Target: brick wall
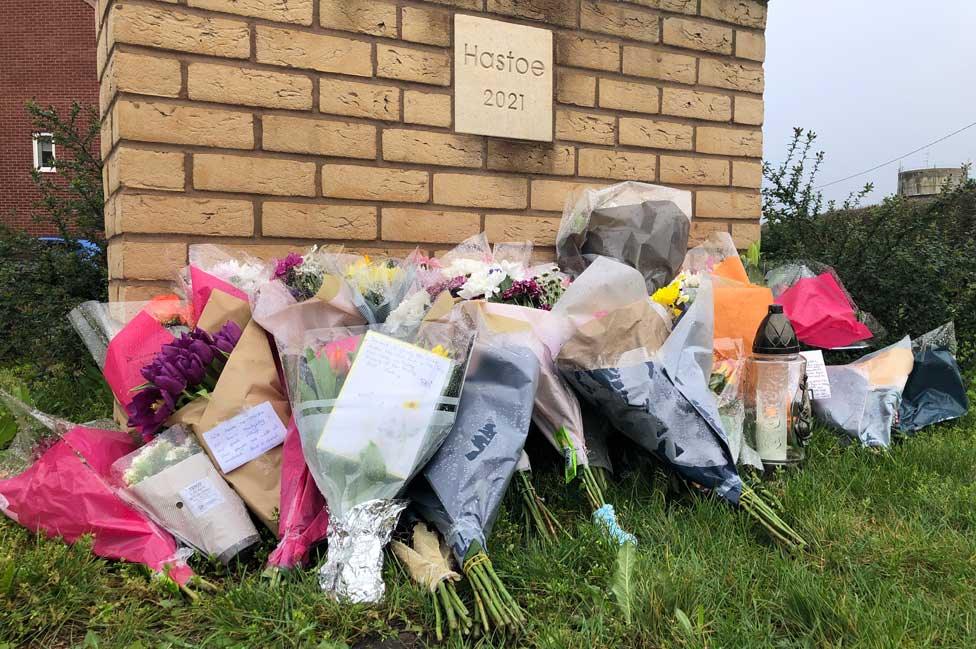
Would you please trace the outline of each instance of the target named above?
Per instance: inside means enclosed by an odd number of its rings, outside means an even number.
[[[18,229],[26,229],[34,234],[54,234],[54,228],[36,224],[31,217],[32,205],[40,198],[29,175],[33,166],[32,126],[24,105],[33,97],[43,106],[53,105],[65,115],[73,99],[93,107],[98,101],[99,86],[95,71],[96,60],[95,35],[92,29],[94,11],[84,0],[3,0],[0,22],[0,223]]]
[[[755,0],[389,0],[186,0],[115,2],[100,0],[99,51],[102,109],[112,296],[133,300],[160,289],[185,260],[188,241],[230,242],[265,256],[328,238],[355,248],[405,249],[417,244],[434,252],[485,228],[493,241],[532,238],[542,250],[552,245],[565,198],[572,189],[632,179],[684,187],[694,191],[694,239],[716,230],[728,230],[742,247],[758,237],[765,5]],[[533,144],[452,133],[452,14],[458,10],[555,30],[555,142]]]

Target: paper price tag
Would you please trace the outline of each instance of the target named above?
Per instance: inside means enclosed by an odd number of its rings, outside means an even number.
[[[209,478],[203,478],[188,485],[179,491],[179,495],[185,505],[195,517],[200,517],[226,501]]]
[[[203,434],[204,439],[220,469],[224,474],[228,473],[283,443],[287,431],[269,402],[264,402],[220,424]]]
[[[800,352],[807,362],[806,368],[807,386],[812,393],[812,398],[818,400],[831,398],[831,391],[830,384],[822,351],[820,350]]]

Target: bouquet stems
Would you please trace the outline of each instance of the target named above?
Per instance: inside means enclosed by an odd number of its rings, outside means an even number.
[[[465,635],[469,633],[474,625],[467,608],[457,594],[454,582],[447,580],[439,582],[435,590],[431,592],[435,613],[435,631],[436,637],[439,642],[443,640],[443,619],[446,618],[448,626],[448,634],[459,632]]]
[[[560,532],[565,531],[558,521],[535,490],[528,471],[516,471],[518,489],[523,504],[523,508],[526,518],[526,528],[534,528],[539,536],[546,541],[554,540]]]
[[[800,551],[807,545],[803,537],[782,520],[774,508],[769,505],[766,501],[749,486],[743,485],[742,491],[739,501],[741,507],[764,527],[776,541],[791,551]]]
[[[606,503],[603,491],[598,481],[594,472],[589,465],[583,465],[580,476],[584,489],[591,506],[594,511],[600,508]]]
[[[502,629],[506,627],[517,628],[524,624],[525,618],[523,611],[507,590],[495,572],[488,556],[482,549],[466,560],[463,570],[471,585],[476,604],[476,614],[486,635],[493,627]]]

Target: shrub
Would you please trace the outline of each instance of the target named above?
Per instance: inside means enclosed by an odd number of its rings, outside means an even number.
[[[797,129],[785,162],[778,167],[763,165],[767,186],[763,190],[763,209],[766,222],[763,233],[763,250],[768,265],[791,259],[812,259],[833,266],[860,308],[872,314],[887,330],[886,342],[908,334],[918,335],[954,319],[961,346],[961,360],[970,365],[976,358],[976,209],[976,182],[971,180],[955,187],[946,186],[933,200],[913,201],[896,196],[886,197],[880,204],[861,208],[858,202],[872,189],[869,184],[839,205],[825,202],[813,185],[824,153],[809,154],[817,135]],[[813,167],[804,167],[807,160],[813,160]]]

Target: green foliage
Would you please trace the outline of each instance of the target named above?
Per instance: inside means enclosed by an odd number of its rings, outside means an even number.
[[[810,154],[817,135],[797,129],[785,161],[778,167],[763,165],[767,186],[763,191],[763,207],[766,224],[763,234],[763,251],[768,265],[791,259],[815,260],[830,265],[837,271],[859,308],[873,315],[888,332],[887,340],[924,333],[954,319],[961,346],[961,360],[969,364],[976,360],[976,263],[976,180],[954,187],[946,187],[936,198],[926,201],[909,201],[896,196],[885,198],[880,205],[858,208],[859,201],[872,189],[869,184],[839,205],[824,202],[821,193],[813,187],[823,153]],[[808,160],[813,160],[813,167],[806,166]]]
[[[26,233],[7,229],[0,230],[0,321],[4,326],[4,336],[0,337],[0,363],[30,362],[34,374],[28,379],[32,386],[58,372],[74,373],[87,362],[88,353],[66,319],[69,310],[88,299],[106,300],[107,283],[101,166],[96,145],[99,123],[94,109],[84,109],[76,102],[65,116],[32,103],[27,107],[35,131],[52,133],[57,148],[56,175],[33,172],[32,177],[41,197],[35,205],[34,219],[55,227],[61,242],[42,242]],[[79,243],[82,239],[93,243],[92,249],[83,249]]]
[[[611,588],[618,605],[627,624],[632,622],[632,616],[634,593],[634,569],[636,550],[634,544],[628,542],[621,545],[618,551],[616,562],[616,567]]]

